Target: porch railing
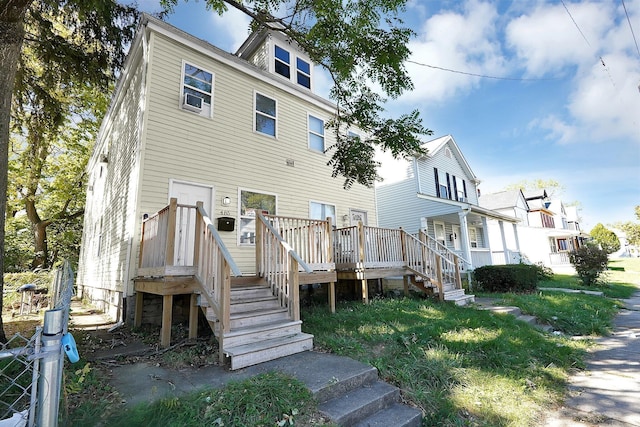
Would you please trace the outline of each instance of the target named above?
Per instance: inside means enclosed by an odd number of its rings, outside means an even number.
[[[256,259],[257,275],[264,278],[271,288],[273,295],[277,297],[282,307],[288,309],[289,315],[292,320],[300,320],[299,291],[299,270],[312,274],[313,270],[283,238],[278,231],[265,216],[257,211],[256,220]]]
[[[555,253],[551,253],[549,254],[550,258],[550,261],[551,265],[566,265],[570,264],[569,253],[567,252],[559,252]]]
[[[334,233],[336,268],[341,269],[384,268],[404,267],[405,262],[402,249],[402,229],[390,229],[366,226],[360,223],[356,226],[336,229]]]
[[[177,199],[172,198],[169,205],[144,220],[142,224],[141,242],[139,264],[139,268],[154,268],[168,266],[194,266],[194,248],[196,213],[196,206],[177,203]]]
[[[224,332],[230,332],[230,308],[231,276],[242,276],[241,272],[231,256],[222,239],[204,209],[202,202],[198,202],[196,209],[195,226],[194,252],[193,256],[196,266],[196,276],[203,289],[203,295],[214,312],[219,325],[219,346],[223,347]]]
[[[329,271],[335,269],[335,264],[333,259],[332,242],[332,227],[330,219],[324,220],[320,220],[270,215],[264,215],[267,222],[272,225],[284,241],[288,243],[296,254],[314,271]]]

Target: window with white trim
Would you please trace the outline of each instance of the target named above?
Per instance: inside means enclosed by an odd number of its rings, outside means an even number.
[[[274,44],[273,59],[273,71],[283,77],[308,89],[311,89],[311,81],[312,67],[310,62],[303,57],[299,56],[299,52],[288,50],[277,44]],[[292,68],[295,64],[295,68],[292,74]]]
[[[478,248],[478,240],[477,229],[473,227],[469,227],[469,241],[471,248]]]
[[[181,99],[180,103],[181,109],[207,117],[212,117],[212,107],[214,74],[206,70],[183,61]]]
[[[309,147],[309,148],[315,151],[324,152],[325,150],[325,138],[324,134],[325,126],[323,120],[313,116],[309,114],[308,119]]]
[[[310,218],[313,219],[326,220],[327,216],[331,218],[333,224],[336,224],[336,209],[335,205],[327,204],[319,202],[310,201]]]
[[[255,244],[255,230],[256,212],[258,211],[264,214],[276,214],[276,195],[247,190],[240,190],[240,211],[239,242],[242,245]]]
[[[277,131],[277,104],[276,100],[256,92],[255,95],[255,125],[254,127],[255,131],[271,136],[276,137]]]

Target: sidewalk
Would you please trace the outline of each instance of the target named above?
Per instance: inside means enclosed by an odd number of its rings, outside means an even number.
[[[631,298],[624,301],[626,309],[622,309],[614,321],[614,333],[610,336],[596,339],[598,347],[587,361],[587,370],[571,378],[569,387],[570,396],[561,410],[549,417],[545,425],[551,427],[610,426],[614,427],[633,426],[640,426],[640,291]]]

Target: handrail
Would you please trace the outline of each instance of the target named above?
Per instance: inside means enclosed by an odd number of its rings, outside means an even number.
[[[311,268],[282,237],[278,232],[260,212],[256,212],[256,257],[257,275],[264,278],[271,288],[272,294],[276,296],[281,307],[287,308],[290,318],[295,321],[300,320],[299,290],[299,271],[300,267],[307,273],[314,272]]]
[[[197,209],[206,225],[209,230],[220,248],[221,253],[224,258],[229,264],[231,271],[235,277],[243,276],[239,268],[232,257],[228,249],[224,243],[220,235],[217,231],[211,220],[202,206],[198,204]]]
[[[462,256],[452,251],[447,247],[431,236],[423,230],[420,230],[419,233],[423,235],[433,244],[435,244],[437,248],[447,253],[451,253],[457,257],[466,264],[468,265],[472,265],[471,262]]]

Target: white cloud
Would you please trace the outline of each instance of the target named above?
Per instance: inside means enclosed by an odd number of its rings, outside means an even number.
[[[503,74],[505,63],[495,31],[498,15],[495,5],[472,0],[465,4],[463,13],[445,12],[431,16],[418,31],[418,39],[408,44],[412,52],[410,60],[421,63],[479,74]],[[477,77],[447,72],[409,63],[407,67],[415,86],[414,91],[403,96],[403,100],[409,101],[422,100],[440,100],[473,86],[478,81]]]
[[[220,47],[227,49],[231,52],[235,52],[247,38],[249,34],[248,30],[250,19],[246,14],[229,6],[229,10],[222,15],[210,11],[211,17],[211,21],[214,26],[213,32],[215,32],[217,37],[225,40],[225,45]]]

